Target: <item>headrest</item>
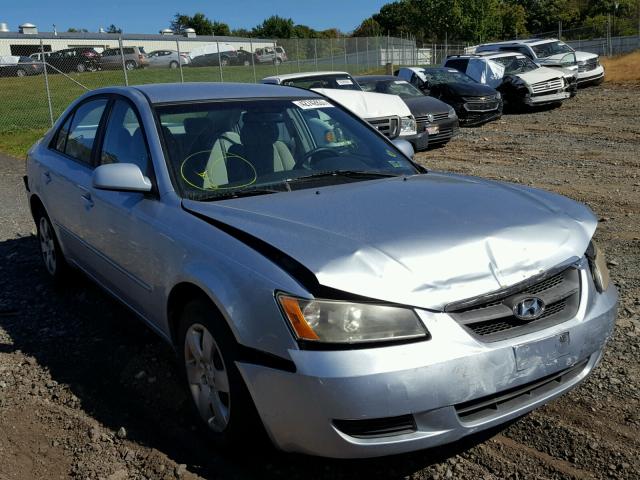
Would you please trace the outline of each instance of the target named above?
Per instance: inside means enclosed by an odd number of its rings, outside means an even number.
[[[283,116],[279,113],[275,114],[269,113],[245,113],[243,120],[243,125],[240,134],[242,144],[246,146],[251,145],[272,145],[278,138],[278,129],[276,121]]]
[[[198,135],[206,130],[213,131],[213,122],[210,118],[206,117],[192,117],[184,119],[184,125],[185,133],[189,135]]]

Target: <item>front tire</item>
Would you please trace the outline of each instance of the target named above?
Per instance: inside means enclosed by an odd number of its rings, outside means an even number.
[[[39,212],[35,218],[37,229],[37,235],[39,243],[41,255],[47,273],[56,281],[62,281],[67,278],[69,271],[69,267],[64,257],[54,230],[48,216],[43,212]]]
[[[216,443],[227,445],[254,438],[261,427],[261,423],[253,402],[235,363],[239,358],[239,347],[227,325],[210,302],[203,299],[197,299],[187,303],[181,312],[178,349],[183,366],[182,370],[189,395],[192,409],[205,433]]]
[[[136,63],[133,61],[127,61],[126,63],[125,61],[125,66],[126,70],[130,71],[135,69],[136,67]]]
[[[26,76],[26,71],[24,69],[20,68],[16,71],[16,76],[18,77],[22,77]]]
[[[76,71],[79,73],[82,73],[86,71],[86,67],[83,63],[79,63],[76,67]]]
[[[169,65],[170,69],[177,69],[179,65],[178,64],[176,61],[171,61]]]

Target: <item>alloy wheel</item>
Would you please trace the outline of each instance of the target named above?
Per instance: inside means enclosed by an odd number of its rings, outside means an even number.
[[[26,76],[26,74],[25,70],[21,69],[18,69],[16,73],[16,74],[18,77],[22,77]]]
[[[185,369],[188,383],[194,402],[201,417],[213,432],[223,432],[229,424],[230,414],[230,385],[228,373],[218,345],[208,329],[204,325],[196,323],[190,326],[185,335],[184,350]]]
[[[40,247],[44,263],[47,270],[51,275],[55,275],[57,267],[56,248],[51,225],[47,218],[43,216],[40,218],[38,232]]]

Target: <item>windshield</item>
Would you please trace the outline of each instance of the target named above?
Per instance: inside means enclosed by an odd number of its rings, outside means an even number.
[[[573,53],[573,49],[567,45],[563,42],[556,41],[533,46],[531,46],[537,57],[541,58],[545,58],[553,55],[565,53]]]
[[[495,62],[505,67],[504,75],[512,75],[524,73],[540,68],[540,67],[527,57],[523,56],[509,56],[507,57],[502,57],[492,58],[491,61]]]
[[[364,91],[388,94],[397,95],[403,98],[423,97],[424,95],[416,88],[414,86],[403,80],[371,80],[359,79],[358,82]]]
[[[178,191],[185,197],[198,200],[214,200],[236,196],[294,190],[375,178],[382,176],[410,175],[418,173],[416,167],[384,139],[357,119],[323,98],[303,99],[269,99],[180,104],[156,107],[167,153],[167,162]]]
[[[349,75],[346,74],[342,75],[328,75],[306,76],[302,78],[287,79],[282,82],[282,85],[298,87],[306,89],[319,88],[333,89],[354,90],[360,91],[361,89],[359,85]]]
[[[429,83],[434,85],[437,84],[462,83],[473,84],[477,84],[477,82],[467,75],[455,69],[447,69],[437,70],[424,70],[423,73],[426,79]]]

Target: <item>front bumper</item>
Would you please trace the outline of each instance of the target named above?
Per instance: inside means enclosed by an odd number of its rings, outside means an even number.
[[[432,335],[430,340],[416,343],[368,349],[333,351],[291,350],[291,356],[298,371],[291,373],[248,363],[238,364],[267,431],[276,446],[283,450],[337,458],[356,458],[382,456],[428,448],[456,441],[463,437],[513,420],[573,388],[595,368],[614,326],[617,306],[617,293],[614,286],[601,295],[596,292],[584,262],[580,272],[582,285],[578,313],[569,321],[521,336],[491,343],[485,343],[475,339],[447,314],[418,312]],[[392,417],[413,419],[414,430],[389,435],[367,436],[348,434],[336,426],[349,421],[378,420]],[[500,407],[467,415],[469,405],[525,388],[534,385],[534,390],[503,402]],[[557,349],[557,338],[564,338],[563,348]],[[540,387],[540,380],[555,378]]]
[[[598,67],[592,70],[581,72],[578,73],[578,84],[582,86],[593,83],[596,84],[601,83],[604,79],[604,67],[600,65]]]
[[[414,135],[402,136],[397,137],[397,138],[406,140],[410,142],[413,146],[415,151],[423,151],[427,149],[429,145],[429,141],[430,141],[428,133],[425,130]]]
[[[434,121],[436,122],[424,124],[423,128],[425,128],[436,125],[440,128],[438,134],[429,134],[429,146],[431,147],[448,143],[459,131],[459,122],[457,117]]]
[[[524,100],[524,104],[530,106],[537,106],[560,102],[561,102],[571,97],[571,93],[567,90],[560,92],[546,95],[532,96],[526,97]]]

